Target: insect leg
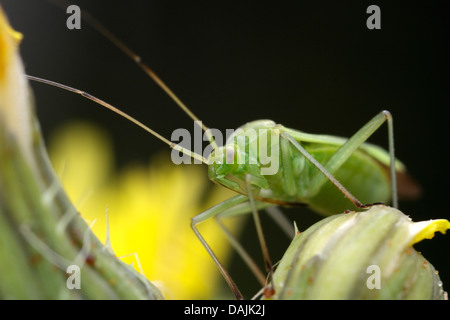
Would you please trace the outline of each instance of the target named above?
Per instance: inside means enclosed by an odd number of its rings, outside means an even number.
[[[317,176],[314,177],[311,184],[311,189],[307,190],[309,194],[315,194],[309,191],[312,190],[320,190],[317,186],[319,182],[315,181],[319,178],[324,178],[319,180],[321,183],[319,186],[323,185],[327,179],[337,187],[355,206],[360,208],[365,206],[343,186],[335,177],[306,150],[291,136],[288,133],[284,132],[280,135],[282,139],[286,139],[293,144],[296,149],[301,152],[303,156],[315,166],[320,172]]]
[[[232,246],[251,270],[257,279],[263,286],[266,285],[266,277],[242,245],[228,229],[222,221],[227,218],[250,213],[252,210],[249,200],[237,206],[222,212],[214,217],[215,219],[221,229],[222,230]],[[294,233],[294,229],[292,224],[283,214],[278,208],[267,202],[256,201],[257,210],[266,209],[269,215],[291,239]]]
[[[391,189],[392,195],[392,201],[393,207],[398,208],[397,183],[396,178],[395,159],[394,144],[393,121],[391,113],[384,109],[359,130],[345,143],[335,152],[326,165],[327,170],[333,174],[348,158],[359,147],[386,121],[388,126],[388,138],[390,161]]]
[[[224,201],[200,214],[193,217],[191,221],[191,226],[194,232],[215,263],[219,270],[222,274],[235,296],[239,300],[243,300],[243,297],[237,286],[231,277],[220,262],[209,245],[200,233],[197,228],[198,224],[205,221],[210,218],[214,217],[222,212],[241,204],[246,201],[248,201],[247,197],[243,195],[238,195]]]
[[[254,207],[245,195],[237,195],[217,205],[194,217],[191,222],[191,225],[195,233],[218,267],[223,276],[238,299],[242,299],[242,297],[236,285],[218,259],[206,241],[201,235],[196,226],[210,218],[214,217],[219,226],[233,247],[252,271],[258,280],[262,285],[266,285],[266,278],[254,261],[243,247],[238,241],[230,232],[222,222],[221,219],[247,214],[255,210],[267,208],[274,205],[266,202],[254,201]],[[271,263],[269,257],[270,271],[270,275],[272,272]],[[235,293],[239,292],[239,296]]]
[[[269,277],[268,282],[271,284],[265,289],[268,289],[267,294],[273,295],[274,286],[273,281],[273,266],[269,254],[267,246],[263,232],[261,223],[259,217],[258,209],[254,198],[252,193],[251,186],[251,181],[252,177],[249,173],[245,177],[245,181],[247,189],[247,193],[250,204],[252,208],[252,214],[254,219],[260,245],[262,250],[264,261],[266,267],[266,271],[269,273]]]
[[[356,198],[349,193],[333,176],[341,166],[353,153],[357,149],[362,146],[365,141],[387,120],[388,124],[389,146],[390,162],[392,199],[394,208],[398,206],[397,193],[397,187],[395,167],[394,142],[393,133],[393,120],[389,111],[382,111],[373,118],[342,145],[332,156],[327,163],[323,166],[319,163],[308,153],[299,144],[294,138],[287,133],[281,134],[290,141],[298,150],[304,154],[306,158],[318,168],[321,172],[314,177],[311,182],[311,187],[308,191],[308,196],[312,196],[317,193],[326,181],[329,180],[339,188],[344,194],[351,201],[358,207],[364,207],[363,205],[355,203]],[[307,156],[303,153],[305,152],[309,155]]]
[[[258,266],[242,245],[240,243],[222,222],[222,218],[220,214],[215,217],[216,221],[223,232],[232,246],[244,261],[255,276],[261,285],[264,286],[266,280],[265,276]]]
[[[287,236],[288,238],[293,239],[294,235],[295,235],[295,231],[293,222],[288,219],[279,207],[275,206],[271,206],[266,209],[267,212],[272,219],[277,223]]]
[[[394,139],[393,119],[391,114],[387,111],[386,110],[382,112],[385,113],[387,120],[388,127],[388,131],[390,162],[390,167],[392,199],[393,206],[394,208],[398,208],[398,203],[397,184],[396,175],[395,162]]]

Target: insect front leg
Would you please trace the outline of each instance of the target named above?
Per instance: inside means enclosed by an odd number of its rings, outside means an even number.
[[[223,266],[207,242],[200,233],[196,226],[202,222],[214,217],[219,226],[229,241],[232,246],[238,253],[255,275],[258,280],[262,285],[266,285],[266,278],[257,265],[247,252],[221,221],[221,219],[242,215],[272,206],[274,205],[266,202],[254,201],[253,199],[253,204],[247,196],[242,195],[238,195],[224,201],[196,216],[192,218],[191,225],[196,235],[211,257],[216,264],[225,279],[235,295],[237,299],[244,299],[237,286]],[[272,274],[272,266],[270,258],[265,258],[267,270]],[[267,252],[267,246],[262,247],[263,252]],[[257,223],[257,230],[261,230],[260,224]]]
[[[197,225],[231,208],[238,206],[244,202],[248,201],[247,197],[243,195],[238,195],[222,202],[215,206],[192,218],[191,222],[191,226],[194,232],[215,263],[221,273],[231,289],[237,300],[243,300],[243,297],[240,291],[234,281],[219,260],[211,248],[203,237],[197,229]]]
[[[272,296],[274,294],[273,271],[273,267],[263,232],[261,223],[259,217],[258,209],[252,191],[251,187],[252,183],[252,177],[249,173],[245,177],[245,182],[247,189],[247,193],[248,197],[252,210],[252,214],[254,219],[259,241],[263,255],[264,261],[269,278],[268,281],[270,285],[264,289],[264,295],[268,297]]]
[[[243,215],[252,212],[251,202],[247,201],[239,205],[222,212],[215,216],[216,221],[223,232],[232,246],[247,265],[262,286],[266,286],[266,277],[258,266],[253,259],[246,250],[236,238],[228,229],[222,221],[227,218],[234,217],[239,215]],[[266,202],[256,202],[258,209],[266,208],[273,205]]]
[[[222,222],[224,219],[246,214],[252,212],[252,208],[249,201],[247,201],[239,205],[217,214],[214,218],[232,246],[247,265],[263,287],[267,284],[267,279],[265,274],[261,270],[246,250],[236,238],[228,229],[224,223]],[[279,226],[286,234],[290,238],[292,239],[294,234],[294,228],[292,222],[288,220],[278,208],[272,204],[267,202],[256,201],[257,210],[265,209],[269,215]]]

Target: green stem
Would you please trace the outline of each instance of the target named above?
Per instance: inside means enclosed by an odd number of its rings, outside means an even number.
[[[24,156],[15,136],[7,131],[0,118],[0,298],[7,299],[161,299],[162,295],[157,288],[130,266],[122,262],[110,252],[91,231],[86,223],[70,202],[51,166],[36,119],[33,131],[33,149],[31,161]],[[80,277],[81,289],[70,289],[67,284],[67,267],[72,264],[77,264],[80,269]],[[66,215],[71,215],[66,227],[61,230],[56,226]],[[80,254],[83,247],[85,251]]]

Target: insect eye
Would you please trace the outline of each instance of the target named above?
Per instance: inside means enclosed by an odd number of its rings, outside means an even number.
[[[232,164],[234,163],[235,151],[233,147],[229,146],[225,148],[226,158],[226,163],[228,164]]]

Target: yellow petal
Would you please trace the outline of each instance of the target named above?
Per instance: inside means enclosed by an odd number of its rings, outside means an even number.
[[[432,239],[437,231],[445,234],[446,230],[450,228],[450,221],[442,219],[435,220],[425,221],[414,223],[411,227],[411,232],[414,237],[411,242],[411,246],[412,245],[419,242],[425,239]]]
[[[16,31],[9,25],[8,21],[1,8],[0,9],[0,81],[5,81],[7,77],[6,78],[6,73],[11,61],[16,53],[18,44],[22,38],[22,34]]]
[[[0,7],[0,117],[1,123],[6,129],[10,133],[16,138],[24,154],[32,164],[32,141],[31,128],[33,127],[31,121],[30,100],[28,86],[24,74],[23,65],[19,55],[18,44],[18,40],[22,36],[10,27],[9,22]]]

